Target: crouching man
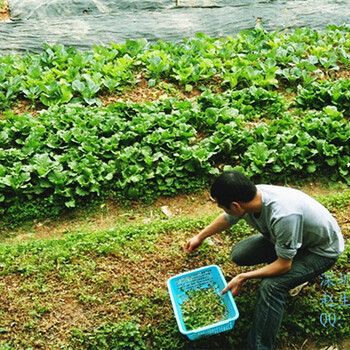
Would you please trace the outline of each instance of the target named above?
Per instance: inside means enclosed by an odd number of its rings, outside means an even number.
[[[218,177],[211,187],[211,196],[224,212],[185,245],[185,250],[189,253],[195,252],[207,237],[226,230],[232,225],[243,219],[260,233],[244,239],[232,248],[231,259],[240,266],[250,266],[263,263],[268,263],[260,268],[239,274],[232,279],[222,293],[230,291],[236,296],[244,282],[249,279],[258,278],[262,279],[252,324],[248,337],[248,348],[256,350],[273,349],[274,342],[282,321],[285,295],[288,291],[322,274],[333,266],[344,249],[344,240],[339,226],[328,210],[318,202],[306,194],[298,190],[284,187],[269,185],[256,185],[240,172],[225,172]]]

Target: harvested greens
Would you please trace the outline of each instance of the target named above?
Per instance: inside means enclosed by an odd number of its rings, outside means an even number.
[[[223,320],[227,318],[228,312],[227,307],[222,302],[222,300],[215,290],[213,286],[204,289],[200,289],[192,290],[187,292],[188,297],[181,306],[183,319],[186,327],[189,330],[200,328]]]

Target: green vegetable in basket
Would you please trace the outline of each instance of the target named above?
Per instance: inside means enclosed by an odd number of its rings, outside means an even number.
[[[223,320],[227,318],[228,312],[226,306],[222,302],[222,298],[215,290],[212,286],[208,288],[192,290],[187,292],[188,297],[181,306],[183,319],[186,327],[188,330],[192,330],[212,324]]]

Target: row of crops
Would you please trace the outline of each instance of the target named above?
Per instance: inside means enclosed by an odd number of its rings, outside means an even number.
[[[12,106],[18,98],[28,99],[34,106],[40,103],[45,106],[61,105],[71,102],[81,102],[88,105],[99,104],[99,93],[121,91],[127,86],[137,84],[139,76],[147,77],[149,86],[154,86],[160,81],[165,79],[180,85],[189,92],[195,86],[218,80],[224,89],[238,89],[253,85],[270,89],[290,87],[294,89],[299,85],[307,85],[316,80],[318,76],[348,66],[350,60],[349,53],[349,43],[350,29],[346,27],[329,27],[327,31],[322,33],[308,29],[298,29],[293,32],[281,34],[277,32],[267,33],[258,27],[254,30],[244,31],[235,37],[219,38],[211,38],[199,33],[194,40],[186,40],[181,44],[160,41],[152,45],[143,39],[135,41],[127,40],[125,44],[113,44],[109,47],[99,46],[88,52],[80,52],[73,48],[66,49],[61,45],[47,46],[41,55],[26,54],[25,56],[11,55],[0,57],[0,109]]]
[[[298,29],[289,33],[267,32],[259,27],[228,38],[210,38],[202,34],[178,44],[161,42],[151,45],[146,40],[128,41],[124,44],[113,44],[109,47],[95,47],[92,51],[82,52],[57,45],[52,47],[46,46],[42,54],[11,55],[0,58],[0,106],[4,116],[0,120],[0,213],[11,221],[59,212],[66,207],[73,207],[93,197],[112,194],[124,199],[153,199],[161,195],[172,195],[182,191],[193,191],[208,184],[212,176],[224,169],[237,167],[257,181],[282,181],[320,177],[350,183],[350,126],[348,121],[350,101],[348,70],[350,59],[350,27],[330,27],[322,33],[308,29]],[[100,98],[106,94],[123,92],[139,83],[140,79],[147,79],[149,87],[167,86],[178,91],[189,92],[196,88],[202,93],[193,99],[184,99],[177,95],[143,103],[119,102],[103,108]],[[18,100],[25,100],[42,110],[38,115],[29,113],[16,115],[8,109],[16,105]]]

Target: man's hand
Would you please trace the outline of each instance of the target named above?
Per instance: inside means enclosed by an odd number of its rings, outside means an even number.
[[[239,293],[240,290],[242,285],[245,280],[244,276],[241,274],[239,274],[230,281],[227,285],[221,292],[222,295],[231,290],[232,295],[235,296]]]
[[[221,233],[224,230],[230,227],[230,225],[225,215],[225,213],[222,213],[208,226],[204,229],[198,234],[188,241],[185,246],[184,249],[187,253],[191,253],[196,252],[205,239],[217,233]]]
[[[240,274],[233,278],[228,284],[222,291],[221,293],[224,294],[228,291],[231,290],[233,296],[235,296],[239,293],[241,286],[243,282],[249,279],[258,278],[262,278],[281,275],[288,272],[291,268],[293,259],[286,259],[279,257],[274,262],[264,266],[261,268]]]
[[[187,242],[184,248],[184,249],[187,253],[191,253],[196,252],[199,248],[199,246],[203,243],[203,239],[197,236],[195,236]]]

